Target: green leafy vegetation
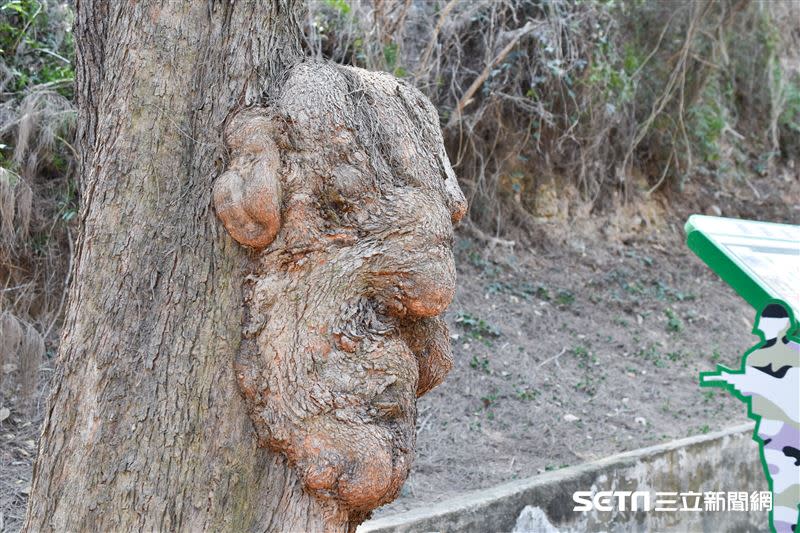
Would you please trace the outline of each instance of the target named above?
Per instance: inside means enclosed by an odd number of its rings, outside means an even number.
[[[514,393],[516,398],[522,401],[532,401],[538,398],[540,391],[536,389],[531,389],[527,387],[523,386],[524,387],[514,387]]]
[[[469,337],[475,340],[488,343],[490,338],[495,338],[501,335],[500,331],[493,325],[483,319],[461,311],[456,317],[456,323],[462,327]]]
[[[13,81],[9,84],[12,92],[23,92],[35,86],[45,84],[51,85],[63,96],[71,99],[74,74],[72,59],[74,55],[74,46],[71,31],[71,12],[64,6],[56,7],[56,4],[33,0],[11,0],[0,3],[0,51],[4,58],[5,66],[10,72]]]
[[[470,361],[470,367],[475,370],[479,370],[487,374],[491,372],[490,368],[490,364],[488,358],[480,358],[474,354]]]
[[[575,294],[568,290],[562,290],[557,293],[555,300],[556,303],[561,306],[567,307],[571,305],[575,302]]]
[[[684,328],[684,323],[673,310],[668,308],[664,311],[667,318],[667,331],[674,333],[680,333]]]

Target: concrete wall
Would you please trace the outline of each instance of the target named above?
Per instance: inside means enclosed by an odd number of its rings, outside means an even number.
[[[654,492],[760,491],[769,489],[759,459],[758,445],[752,440],[753,423],[714,433],[678,440],[547,473],[530,478],[464,494],[454,499],[403,513],[366,522],[358,529],[358,533],[419,532],[488,532],[511,531],[526,532],[609,531],[742,532],[767,530],[767,512],[686,512],[678,511],[646,512],[594,511],[583,513],[573,511],[573,492],[580,490],[648,490]]]

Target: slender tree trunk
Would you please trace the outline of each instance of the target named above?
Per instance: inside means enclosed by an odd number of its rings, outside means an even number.
[[[211,186],[226,160],[221,137],[222,124],[231,109],[259,101],[300,54],[299,8],[293,0],[167,0],[163,1],[79,0],[77,4],[77,89],[80,118],[82,229],[58,367],[37,460],[25,529],[29,531],[219,530],[238,531],[316,530],[324,523],[318,503],[304,493],[284,458],[259,447],[236,384],[232,363],[241,335],[241,269],[245,250],[225,235],[211,208]]]

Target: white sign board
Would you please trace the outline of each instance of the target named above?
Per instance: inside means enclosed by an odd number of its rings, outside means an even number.
[[[800,318],[800,226],[697,215],[692,215],[686,224],[687,242],[691,249],[746,300],[759,310],[771,299],[779,299],[791,306],[796,316]]]

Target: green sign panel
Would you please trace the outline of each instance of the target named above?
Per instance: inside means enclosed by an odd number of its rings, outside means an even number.
[[[692,215],[685,225],[688,247],[754,308],[760,310],[771,300],[782,300],[792,307],[796,316],[800,316],[800,226],[698,215]]]

